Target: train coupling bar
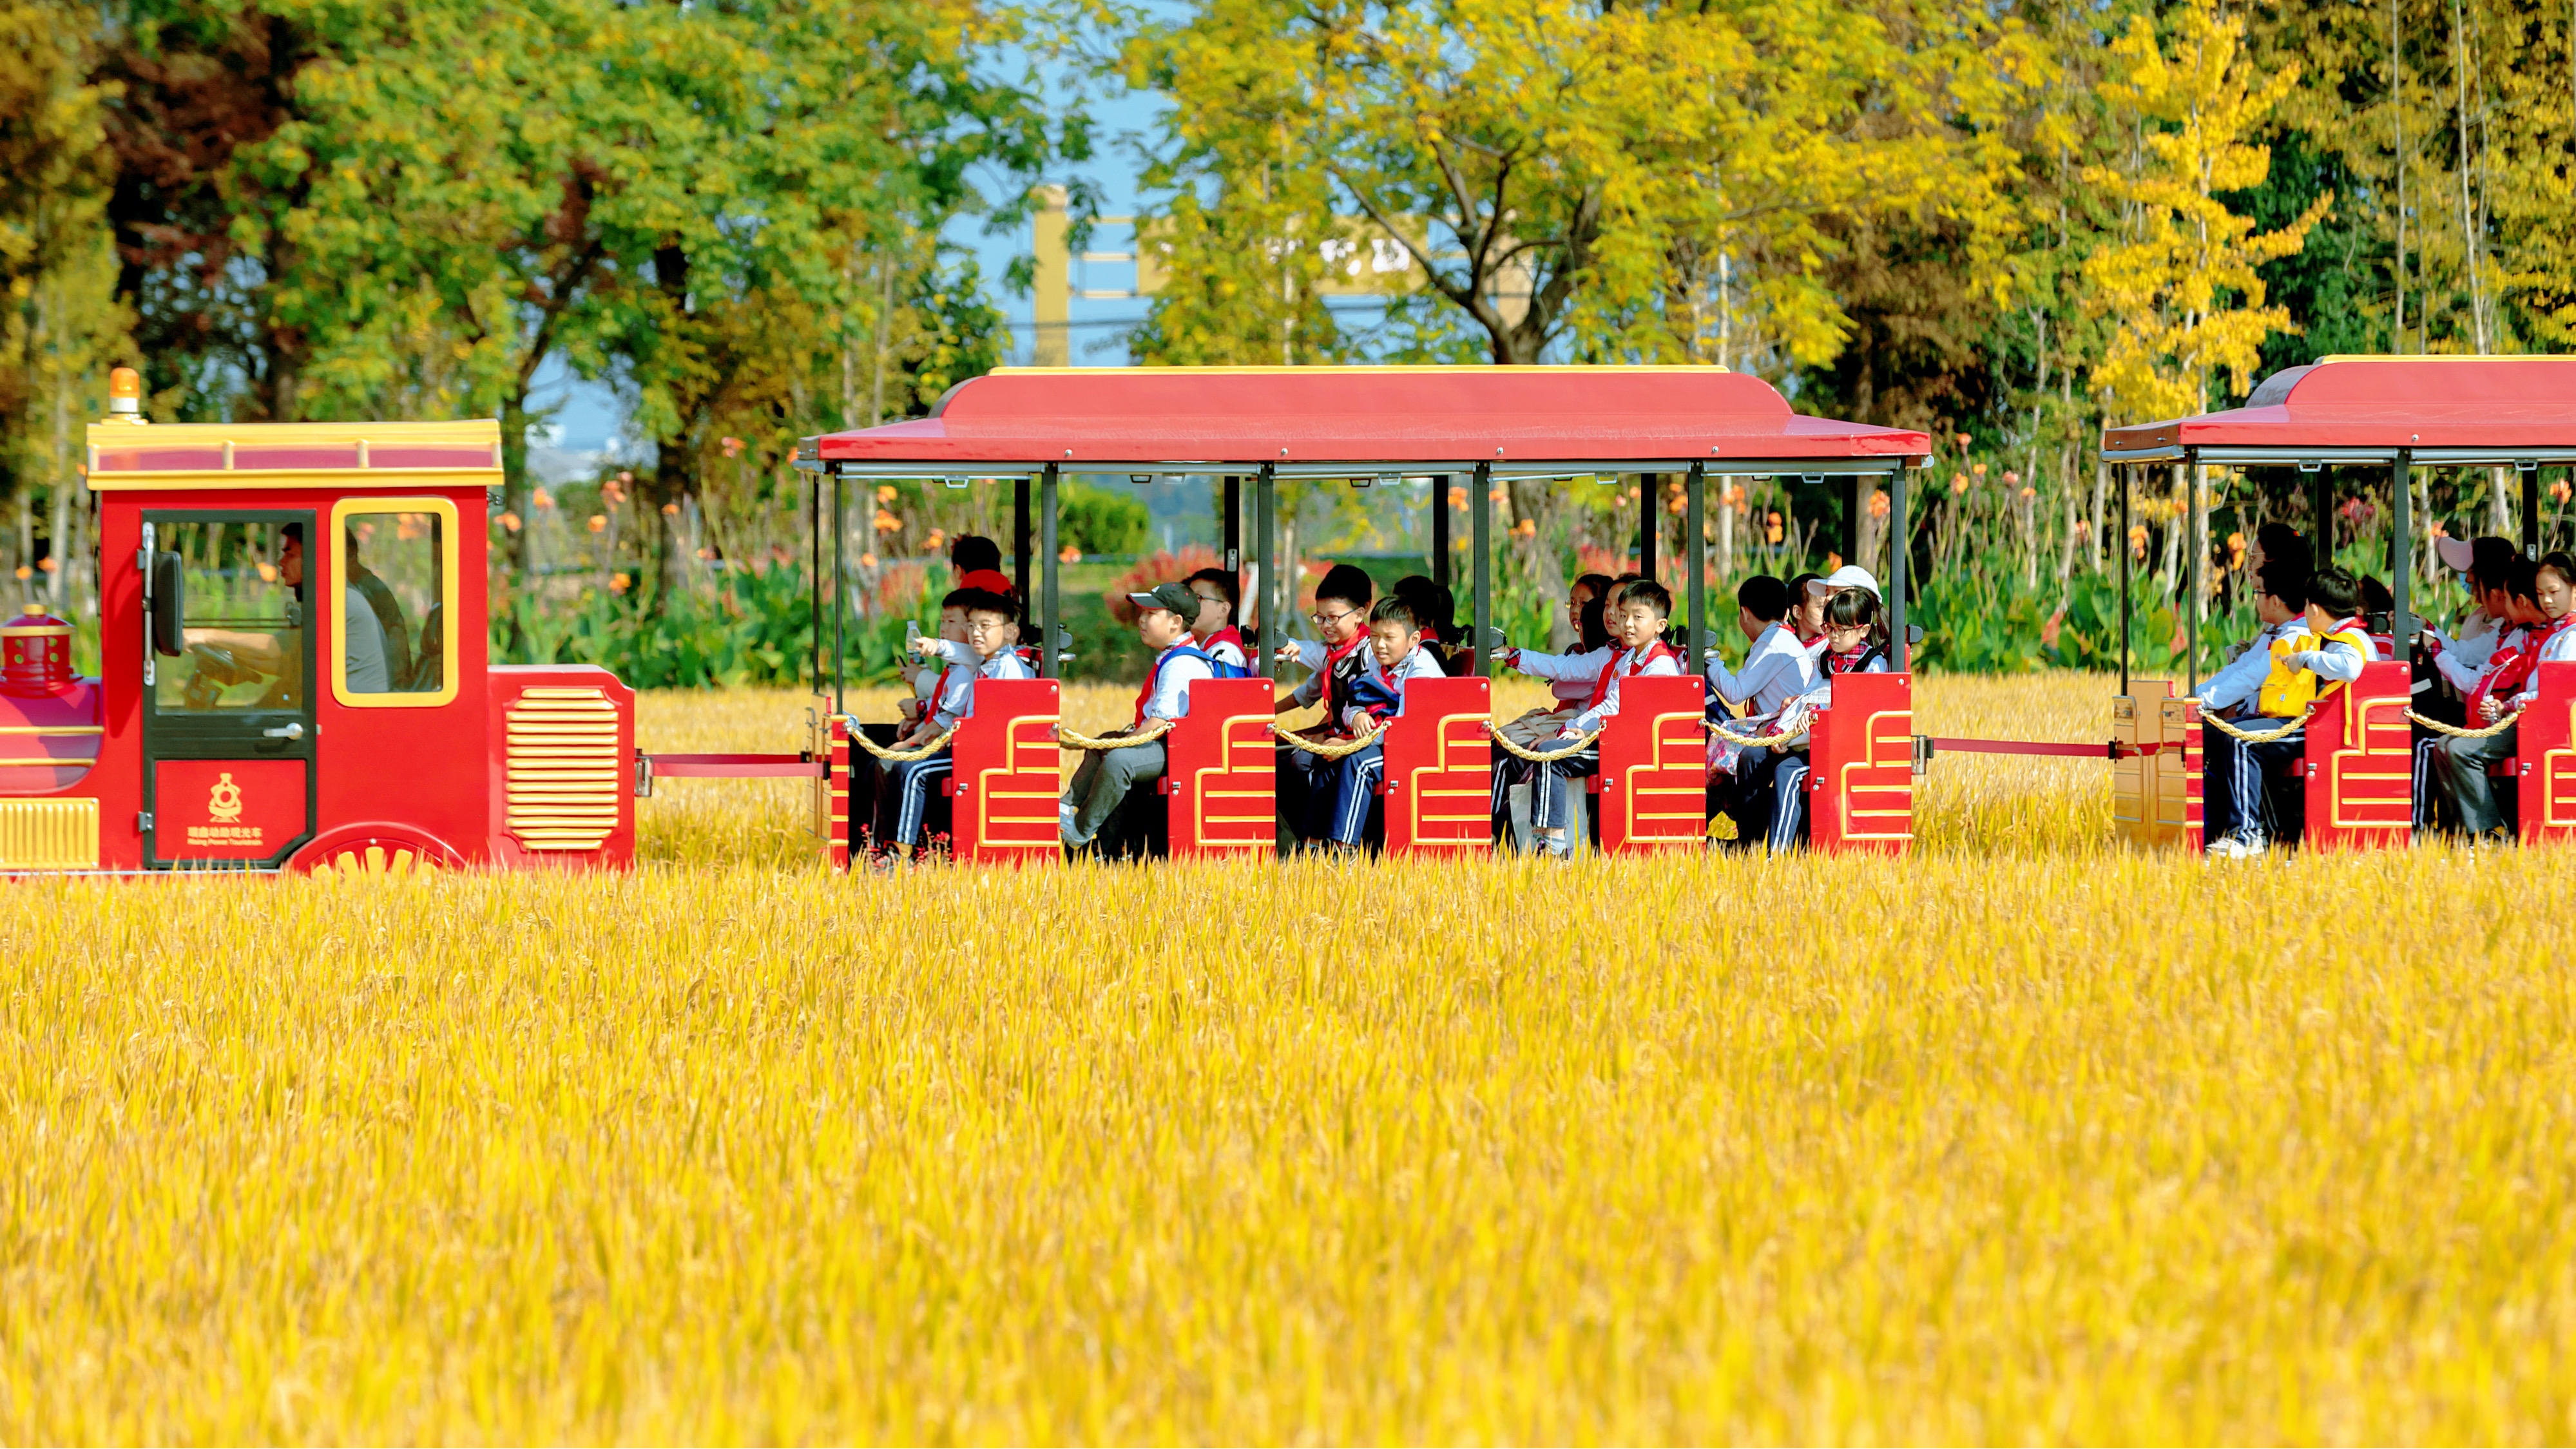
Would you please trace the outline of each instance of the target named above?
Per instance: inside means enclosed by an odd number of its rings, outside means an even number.
[[[2113,739],[2102,744],[1981,739],[1916,735],[1913,739],[1913,774],[1924,775],[1934,757],[1940,752],[2101,759],[2112,761],[2148,756],[2179,748],[2168,743],[2138,744]]]
[[[791,754],[703,753],[672,753],[650,754],[638,750],[635,757],[635,797],[650,798],[656,778],[818,778],[826,773],[827,763],[816,758],[810,751]]]

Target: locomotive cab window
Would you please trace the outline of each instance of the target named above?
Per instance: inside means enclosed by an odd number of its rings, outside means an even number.
[[[457,510],[451,501],[432,498],[346,500],[334,507],[331,514],[332,584],[328,594],[333,638],[328,654],[334,697],[343,705],[359,707],[422,707],[443,704],[455,698],[454,666],[458,572]]]
[[[175,561],[170,576],[184,584],[178,592],[178,660],[155,671],[152,688],[154,711],[166,715],[209,715],[302,710],[306,699],[303,584],[308,566],[304,525],[293,520],[201,519],[161,521],[158,548]]]

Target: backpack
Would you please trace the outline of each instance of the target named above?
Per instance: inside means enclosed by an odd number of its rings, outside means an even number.
[[[1174,656],[1196,659],[1210,665],[1214,679],[1237,679],[1251,677],[1251,672],[1247,667],[1226,662],[1198,648],[1187,646],[1175,646],[1158,657],[1154,672],[1157,676],[1162,663]]]

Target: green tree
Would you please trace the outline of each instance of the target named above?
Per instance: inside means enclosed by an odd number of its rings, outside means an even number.
[[[2111,48],[2116,64],[2104,92],[2136,119],[2138,141],[2124,164],[2089,166],[2085,178],[2126,207],[2123,241],[2094,252],[2084,263],[2095,306],[2117,320],[2094,382],[2112,413],[2132,421],[2198,411],[2208,402],[2213,375],[2224,373],[2234,394],[2246,393],[2266,335],[2295,326],[2285,307],[2268,303],[2259,265],[2297,252],[2332,200],[2321,196],[2291,223],[2258,235],[2254,219],[2228,210],[2223,194],[2254,188],[2269,174],[2269,149],[2250,139],[2299,78],[2295,66],[2258,78],[2242,48],[2244,22],[2219,15],[2210,0],[2190,0],[2171,11],[2171,54],[2147,17],[2136,18]]]

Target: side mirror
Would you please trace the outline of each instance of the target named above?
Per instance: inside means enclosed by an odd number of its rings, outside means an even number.
[[[175,552],[162,551],[152,554],[150,583],[151,609],[149,628],[153,651],[164,656],[180,656],[185,650],[182,622],[184,615],[184,587],[181,555]]]
[[[1906,631],[1908,645],[1920,645],[1926,638],[1925,630],[1922,626],[1909,623]]]

